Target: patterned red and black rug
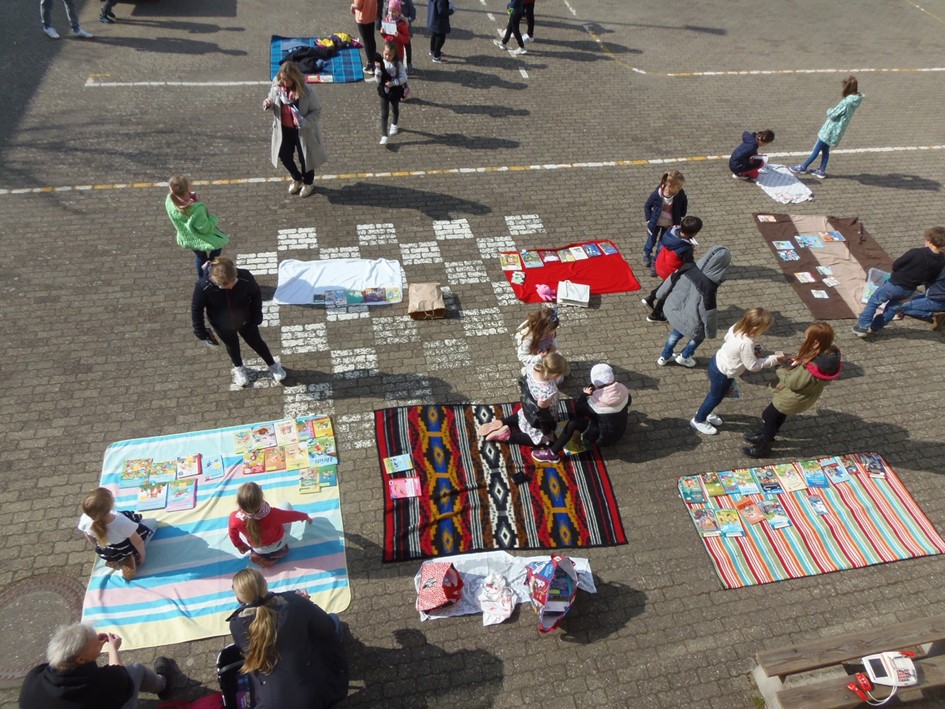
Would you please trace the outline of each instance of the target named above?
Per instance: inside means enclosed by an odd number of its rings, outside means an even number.
[[[477,435],[478,425],[510,414],[517,404],[475,404],[467,405],[428,405],[391,408],[375,412],[376,438],[385,504],[383,561],[402,561],[487,550],[583,548],[626,544],[626,538],[606,468],[597,449],[563,457],[558,464],[536,464],[531,460],[529,448],[485,441]],[[419,497],[392,499],[383,459],[404,454],[410,455],[421,490]],[[520,485],[512,480],[521,473],[528,479]],[[562,402],[565,412],[572,402]]]

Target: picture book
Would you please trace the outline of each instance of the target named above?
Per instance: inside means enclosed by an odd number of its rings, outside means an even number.
[[[160,461],[152,463],[151,471],[148,482],[151,484],[166,483],[177,479],[177,460],[171,460],[169,461]]]
[[[285,468],[288,470],[295,470],[309,467],[309,453],[307,443],[296,443],[290,444],[284,446],[285,458]]]
[[[817,233],[823,242],[845,242],[846,240],[844,236],[840,232],[836,231],[822,231]]]
[[[145,459],[129,459],[124,461],[123,468],[120,477],[119,484],[119,488],[133,488],[149,482],[153,459],[149,458]]]
[[[319,477],[319,481],[322,486],[337,486],[338,482],[337,475],[337,465],[318,466]]]
[[[269,423],[263,424],[251,429],[252,437],[252,448],[256,449],[273,447],[278,444],[273,425]]]
[[[753,525],[764,520],[764,516],[754,501],[750,498],[744,497],[735,504],[735,507],[747,523]]]
[[[168,483],[163,483],[151,484],[145,483],[139,487],[136,510],[140,512],[159,509],[163,509],[166,504]]]
[[[559,249],[557,253],[561,261],[565,263],[570,262],[575,262],[576,259],[569,249]]]
[[[766,500],[758,503],[758,507],[764,515],[771,529],[775,530],[792,526],[792,524],[784,509],[780,503],[776,501]]]
[[[829,287],[835,287],[839,285],[839,280],[835,278],[831,277],[825,277],[822,282],[825,285]]]
[[[739,494],[739,487],[732,471],[721,471],[717,473],[718,479],[724,490],[725,494]]]
[[[860,453],[854,454],[854,458],[860,467],[871,477],[882,478],[886,478],[886,467],[884,462],[878,454],[874,453]]]
[[[800,283],[812,283],[817,282],[813,275],[809,272],[799,272],[794,274]]]
[[[333,437],[323,437],[314,439],[309,442],[309,465],[313,466],[337,464],[338,463],[335,445],[335,441]]]
[[[196,476],[201,474],[202,470],[201,459],[201,454],[186,456],[177,458],[177,478],[182,479]]]
[[[704,488],[708,496],[712,497],[726,494],[725,490],[716,472],[707,472],[702,475]]]
[[[400,472],[408,471],[413,469],[413,462],[409,453],[395,456],[388,457],[383,460],[383,464],[386,474],[391,475]]]
[[[859,474],[861,471],[854,459],[849,455],[841,455],[836,457],[836,459],[844,469],[847,474],[851,476]]]
[[[691,504],[704,504],[707,499],[702,489],[700,476],[695,475],[680,477],[678,484],[680,495],[685,502]]]
[[[829,299],[829,294],[825,291],[821,290],[812,290],[811,293],[813,297],[820,299]]]
[[[420,496],[421,492],[420,481],[418,477],[410,477],[406,478],[396,478],[388,480],[390,496],[392,499],[415,498]]]
[[[776,250],[780,251],[783,250],[790,250],[794,249],[794,245],[792,241],[789,240],[785,241],[773,241],[772,244]]]
[[[816,270],[820,275],[825,276],[832,276],[833,274],[832,268],[829,266],[816,266]]]
[[[564,447],[564,452],[568,455],[577,455],[585,452],[589,450],[588,446],[585,443],[580,431],[575,431]]]
[[[818,461],[830,482],[835,485],[841,484],[850,481],[850,476],[844,466],[836,458],[826,458]]]
[[[305,494],[318,493],[321,486],[319,480],[318,468],[304,468],[299,471],[299,481],[300,493]]]
[[[701,537],[721,536],[721,533],[713,509],[708,507],[702,508],[689,508],[690,515],[697,530]]]
[[[733,379],[732,384],[729,389],[725,396],[725,397],[733,400],[737,400],[741,399],[740,388],[739,388],[737,379]]]
[[[295,419],[285,419],[273,423],[278,445],[284,445],[298,442],[298,435],[296,423]]]
[[[791,462],[773,465],[774,469],[782,488],[786,492],[791,492],[806,489],[807,485],[804,478]]]
[[[817,460],[807,460],[797,463],[806,481],[808,487],[827,488],[830,484],[825,473]]]
[[[225,471],[223,463],[223,458],[220,456],[204,456],[203,463],[203,475],[206,480],[212,480],[224,477]]]
[[[817,515],[824,515],[828,514],[828,510],[821,496],[817,495],[808,495],[807,498],[808,503],[812,511]]]
[[[345,303],[339,303],[339,305],[354,305],[364,303],[364,294],[362,291],[348,290],[345,293],[346,299]]]
[[[240,454],[252,449],[253,443],[252,432],[248,429],[233,432],[234,446],[233,451]]]
[[[738,493],[742,495],[761,494],[762,490],[753,476],[751,469],[744,468],[734,470],[733,475],[738,488]]]
[[[546,249],[542,249],[538,251],[538,253],[544,263],[555,263],[560,262],[560,258],[555,250],[550,250]]]
[[[526,279],[525,271],[517,271],[513,273],[511,279],[511,283],[518,285],[524,284]]]
[[[861,302],[865,304],[876,290],[888,280],[891,274],[888,272],[875,268],[870,268],[868,273],[866,282],[863,293],[861,297]]]
[[[595,257],[603,255],[603,254],[599,247],[595,243],[583,244],[583,249],[589,257]]]
[[[576,261],[588,259],[589,257],[588,255],[581,246],[572,246],[569,250],[573,256]]]
[[[377,303],[386,302],[386,290],[382,287],[366,288],[362,291],[363,297],[365,303]]]
[[[274,446],[264,450],[264,458],[265,472],[276,472],[286,470],[286,456],[284,446]]]
[[[243,470],[244,474],[256,474],[265,472],[265,449],[254,449],[244,453],[244,463]]]
[[[196,505],[197,480],[193,479],[175,480],[168,485],[166,511],[176,511],[193,509]]]
[[[610,242],[598,242],[598,246],[604,255],[613,255],[619,253],[618,249]]]
[[[778,250],[777,253],[779,258],[783,261],[788,262],[801,260],[796,251],[792,249],[788,249],[786,250]]]
[[[799,248],[813,248],[820,249],[824,248],[824,241],[817,235],[797,235],[796,241]]]
[[[784,492],[773,468],[769,466],[758,467],[752,469],[759,485],[762,489],[763,493],[767,495],[780,494]]]
[[[541,257],[537,251],[523,250],[521,253],[522,262],[524,263],[525,268],[534,268],[543,267],[544,263]]]
[[[321,416],[309,420],[311,436],[312,439],[334,436],[331,418],[327,416]]]
[[[329,307],[346,307],[348,303],[348,292],[344,289],[332,288],[330,289],[326,289],[323,294],[324,304]]]
[[[715,509],[716,520],[721,532],[724,537],[740,537],[745,535],[744,529],[739,519],[738,510],[731,508]]]
[[[402,301],[402,289],[397,287],[385,287],[385,301],[392,303],[397,303]]]
[[[757,215],[757,220],[762,223],[773,223],[777,221],[774,215],[762,214]]]
[[[223,456],[223,463],[225,475],[231,477],[242,474],[244,465],[244,455],[237,455],[233,456]]]

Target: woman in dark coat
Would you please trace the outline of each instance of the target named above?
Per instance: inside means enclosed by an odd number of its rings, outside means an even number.
[[[446,59],[442,57],[442,49],[446,39],[446,35],[450,32],[450,16],[453,11],[448,0],[428,0],[428,6],[427,27],[431,35],[430,50],[433,63],[446,63]]]
[[[349,672],[340,623],[335,615],[327,613],[312,602],[304,591],[271,593],[262,574],[254,568],[245,568],[233,577],[233,589],[240,606],[228,619],[231,634],[244,655],[242,673],[249,676],[255,709],[326,709],[334,706],[347,696]]]

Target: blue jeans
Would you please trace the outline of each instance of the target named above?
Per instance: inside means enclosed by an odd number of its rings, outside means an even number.
[[[647,237],[643,249],[644,260],[648,266],[655,263],[655,257],[658,252],[658,248],[662,235],[671,227],[664,227],[656,226],[653,231],[647,230]],[[656,252],[653,251],[656,247]]]
[[[915,290],[901,287],[887,281],[874,292],[858,319],[858,326],[862,328],[870,327],[874,331],[880,330],[892,320],[896,311],[895,307],[912,296]],[[887,304],[883,314],[877,316],[876,311],[883,302]]]
[[[198,281],[205,274],[203,267],[206,262],[211,261],[222,253],[222,248],[208,252],[193,250],[195,257],[195,262]]]
[[[909,301],[891,307],[893,314],[900,313],[904,315],[929,322],[933,322],[932,314],[938,312],[945,312],[945,302],[933,300],[924,295],[921,295]]]
[[[818,138],[810,155],[807,159],[801,166],[803,170],[807,170],[809,166],[813,163],[819,153],[822,154],[819,170],[826,171],[827,166],[829,159],[830,146],[822,140]]]
[[[707,372],[710,383],[710,389],[702,404],[699,408],[694,418],[696,422],[701,423],[705,422],[707,417],[722,401],[728,393],[732,386],[734,379],[727,376],[720,372],[717,366],[716,357],[713,356],[708,366]]]
[[[74,0],[63,0],[67,18],[72,30],[77,31],[80,27]],[[51,27],[51,7],[54,0],[40,0],[40,5],[41,21],[44,28]]]
[[[675,345],[685,336],[677,330],[673,329],[668,336],[666,343],[661,354],[664,359],[668,359],[672,355]],[[691,357],[695,350],[702,342],[704,338],[698,339],[691,339],[680,354],[683,358]]]

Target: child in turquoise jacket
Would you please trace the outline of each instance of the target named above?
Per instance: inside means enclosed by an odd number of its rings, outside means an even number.
[[[821,163],[819,168],[811,171],[810,174],[820,179],[826,178],[826,168],[828,163],[830,148],[838,145],[855,111],[859,106],[864,98],[863,94],[859,93],[857,79],[851,75],[842,81],[842,100],[834,107],[827,110],[827,119],[818,133],[818,139],[810,155],[804,163],[789,168],[792,173],[799,174],[807,173],[809,167],[819,154],[821,154]]]
[[[196,195],[191,190],[191,182],[188,176],[175,175],[168,179],[169,191],[165,204],[167,213],[176,230],[178,246],[194,251],[197,276],[198,280],[204,275],[204,264],[220,255],[229,238],[218,229],[219,218],[209,214],[204,203],[197,201]]]

